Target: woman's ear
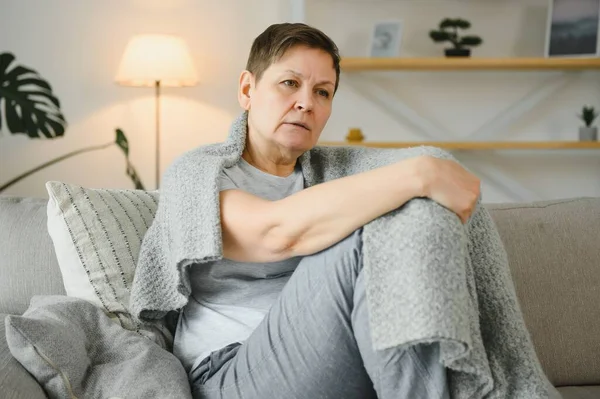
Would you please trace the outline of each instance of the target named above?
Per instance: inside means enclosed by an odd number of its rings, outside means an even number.
[[[240,105],[244,110],[249,111],[250,109],[251,98],[251,94],[253,87],[253,82],[254,78],[251,72],[245,70],[240,74],[238,93],[238,101]]]

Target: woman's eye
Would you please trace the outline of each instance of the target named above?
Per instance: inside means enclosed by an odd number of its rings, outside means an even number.
[[[293,80],[286,80],[282,82],[285,85],[291,87],[295,87],[297,86],[297,82]]]
[[[329,98],[329,92],[325,90],[318,90],[318,94],[324,97],[325,98]]]

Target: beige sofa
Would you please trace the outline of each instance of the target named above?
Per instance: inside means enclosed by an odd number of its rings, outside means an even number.
[[[565,399],[600,399],[600,265],[600,198],[573,198],[561,200],[529,203],[487,205],[496,223],[507,250],[517,292],[526,322],[542,365],[550,380],[559,390]],[[0,196],[0,317],[3,322],[5,314],[23,314],[33,294],[64,294],[60,272],[46,224],[46,200],[41,199]],[[15,399],[33,399],[46,397],[43,390],[19,363],[11,356],[5,340],[4,322],[0,336],[0,398]]]

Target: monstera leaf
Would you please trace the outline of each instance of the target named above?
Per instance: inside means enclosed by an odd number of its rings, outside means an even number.
[[[16,134],[26,134],[31,138],[54,138],[64,135],[67,123],[61,111],[59,99],[53,94],[50,84],[35,71],[21,65],[14,64],[15,57],[10,53],[0,53],[0,130],[2,130],[4,121],[9,132]]]

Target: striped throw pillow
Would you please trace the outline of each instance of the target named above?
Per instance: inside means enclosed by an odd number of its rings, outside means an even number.
[[[132,317],[128,309],[133,278],[143,237],[153,220],[158,205],[159,191],[128,190],[124,189],[93,189],[56,181],[50,181],[45,184],[49,195],[47,208],[48,218],[48,231],[53,243],[67,295],[87,300],[101,309],[112,319],[126,329],[138,332],[156,341],[155,327],[151,328],[142,325]]]

